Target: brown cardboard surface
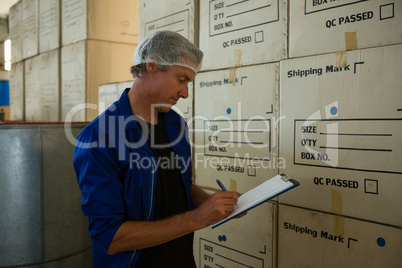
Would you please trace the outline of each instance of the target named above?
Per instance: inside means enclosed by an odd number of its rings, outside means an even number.
[[[11,58],[12,56],[12,62],[15,63],[20,62],[22,59],[22,41],[23,33],[22,10],[22,1],[18,1],[17,3],[10,8],[9,13],[8,22],[9,20],[9,33],[10,39],[12,40],[11,44],[12,52]]]
[[[357,38],[356,32],[345,32],[345,50],[353,50],[358,49]]]
[[[56,49],[38,55],[24,61],[25,66],[24,70],[25,70],[25,121],[36,122],[59,121],[59,110],[60,106],[59,95],[60,68],[59,64],[60,60],[60,49]]]
[[[281,160],[278,156],[277,114],[278,90],[277,73],[278,64],[264,64],[258,65],[199,73],[195,80],[195,117],[189,124],[190,129],[194,128],[195,141],[194,146],[194,156],[195,176],[197,184],[206,187],[220,189],[215,180],[219,178],[228,189],[231,184],[242,194],[278,174],[278,165],[281,165]]]
[[[402,260],[402,256],[400,253],[402,242],[402,230],[398,228],[350,218],[279,204],[278,217],[278,268],[307,267],[324,267],[328,268],[349,267],[399,267]]]
[[[212,229],[208,227],[195,232],[194,239],[194,256],[197,267],[256,267],[267,268],[276,267],[275,262],[276,245],[275,240],[275,228],[277,204],[274,202],[267,202],[252,210],[247,215],[239,219],[234,219],[216,228]]]
[[[40,56],[35,56],[24,61],[24,67],[25,75],[24,79],[25,87],[25,121],[41,121],[40,93],[39,73],[40,67]]]
[[[8,106],[0,106],[0,113],[4,114],[2,116],[4,117],[2,117],[4,121],[6,121],[10,120],[10,107]]]
[[[286,60],[281,62],[280,103],[280,156],[286,160],[286,165],[281,171],[293,177],[300,182],[300,187],[290,193],[286,193],[279,198],[279,202],[356,218],[400,226],[402,222],[401,168],[402,146],[401,126],[402,118],[401,106],[402,64],[402,45],[388,46]]]
[[[82,41],[75,44],[61,47],[61,121],[86,121],[85,107],[86,99],[86,83],[87,77],[86,58],[87,60],[86,51],[86,41]],[[83,107],[77,107],[77,105],[85,106]]]
[[[290,0],[289,6],[290,14],[289,37],[289,57],[296,57],[321,54],[333,52],[374,47],[402,43],[402,8],[402,1],[374,0],[367,1],[355,0],[324,1],[318,0]]]
[[[59,121],[60,111],[60,78],[61,74],[60,67],[60,49],[55,49],[45,53],[39,54],[40,62],[38,78],[39,78],[40,104],[40,121]]]
[[[273,62],[278,61],[287,57],[287,1],[271,0],[249,1],[223,0],[221,1],[200,1],[200,36],[199,47],[205,54],[202,70],[212,70]]]
[[[64,46],[81,41],[87,38],[88,34],[87,23],[87,0],[80,1],[70,0],[61,0],[61,32],[62,38],[61,42],[62,46]]]
[[[113,2],[106,0],[90,0],[88,3],[88,38],[97,40],[112,41],[121,43],[138,44],[139,0],[114,0]]]
[[[24,91],[25,93],[24,86],[24,62],[18,62],[20,63],[15,63],[10,71],[10,120],[24,120]]]
[[[112,104],[119,99],[121,95],[126,88],[131,88],[133,83],[133,79],[129,81],[119,82],[113,83],[103,84],[99,86],[99,91],[98,95],[99,101],[99,114],[100,114]]]
[[[132,79],[130,68],[132,64],[132,56],[136,45],[101,41],[87,40],[71,45],[62,47],[62,116],[61,120],[65,120],[66,116],[73,108],[78,109],[77,105],[86,106],[86,109],[80,109],[74,112],[73,121],[92,121],[98,114],[98,89],[101,84],[124,81]]]
[[[196,26],[196,16],[198,13],[199,0],[190,0],[186,1],[178,0],[167,0],[163,1],[155,0],[140,0],[139,6],[140,10],[139,15],[140,29],[139,27],[140,39],[158,30],[171,30],[179,33],[195,44],[196,39],[198,39],[198,30]]]
[[[60,12],[61,8],[60,4],[60,0],[40,0],[39,3],[39,53],[41,53],[58,48],[60,47],[61,41],[61,19]]]
[[[132,60],[132,56],[136,47],[137,46],[131,44],[115,43],[89,40],[87,43],[87,64],[86,62],[88,76],[87,77],[87,86],[86,99],[87,103],[98,104],[98,91],[99,85],[106,83],[125,81],[132,79],[132,76],[130,72],[130,67],[133,65]],[[98,111],[91,108],[88,112],[86,119],[89,121],[97,117]]]
[[[81,1],[69,0],[62,0],[62,44],[63,46],[87,39],[99,40],[132,44],[138,44],[138,19],[139,7],[138,0],[117,0],[113,1],[103,0],[85,0]]]
[[[22,23],[23,27],[22,31],[23,33],[22,40],[22,55],[23,59],[35,56],[39,53],[39,0],[22,0]]]

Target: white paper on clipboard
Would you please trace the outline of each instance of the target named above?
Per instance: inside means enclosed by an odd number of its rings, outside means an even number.
[[[233,212],[224,219],[210,226],[214,228],[226,222],[263,203],[299,185],[297,181],[288,177],[287,175],[283,174],[278,174],[265,182],[247,192],[239,197],[237,204]]]

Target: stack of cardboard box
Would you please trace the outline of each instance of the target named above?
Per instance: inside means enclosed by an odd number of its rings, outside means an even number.
[[[11,72],[10,91],[11,120],[42,121],[56,121],[60,120],[89,121],[98,115],[98,88],[100,84],[127,80],[131,77],[129,70],[131,63],[132,54],[138,41],[138,1],[121,0],[112,2],[104,0],[85,0],[81,1],[69,0],[21,0],[10,9],[9,21],[10,27],[10,38],[12,42],[12,57],[13,67]]]
[[[196,29],[195,37],[183,35],[195,42],[205,54],[203,68],[194,81],[194,116],[188,123],[193,135],[193,153],[196,183],[211,193],[220,189],[214,180],[220,179],[227,188],[243,193],[279,173],[286,173],[301,183],[299,187],[252,211],[244,218],[228,222],[215,229],[206,229],[196,232],[194,246],[197,265],[201,267],[231,267],[235,263],[251,267],[349,267],[380,266],[395,267],[402,261],[400,253],[402,212],[400,159],[401,87],[402,83],[400,58],[402,53],[402,2],[386,0],[360,1],[278,0],[252,1],[190,1],[186,5],[195,7],[195,21],[187,20],[186,9],[173,0],[163,2],[163,8],[152,5],[152,1],[141,1],[140,26],[141,37],[157,29],[175,29],[174,25],[185,25],[180,29]]]
[[[287,118],[280,125],[280,155],[286,160],[287,166],[279,172],[285,172],[299,180],[301,185],[298,189],[279,198],[278,243],[278,267],[350,267],[372,267],[376,266],[397,267],[402,259],[398,252],[402,239],[402,199],[400,192],[402,184],[400,163],[402,152],[399,148],[402,141],[400,130],[401,119],[400,102],[402,79],[399,74],[402,69],[400,60],[402,56],[401,1],[290,1],[289,12],[289,59],[280,62],[280,115]],[[290,259],[288,252],[294,253]]]

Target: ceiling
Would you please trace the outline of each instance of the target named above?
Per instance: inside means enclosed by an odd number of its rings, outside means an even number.
[[[18,0],[1,0],[0,3],[0,18],[5,19],[7,18],[9,12],[9,8],[14,5],[14,4],[18,2]]]

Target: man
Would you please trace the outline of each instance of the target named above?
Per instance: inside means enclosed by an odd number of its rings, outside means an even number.
[[[187,126],[183,119],[170,108],[180,99],[188,97],[188,83],[192,81],[201,67],[203,55],[200,50],[179,34],[168,31],[159,31],[143,39],[135,51],[133,60],[136,65],[130,69],[135,79],[131,89],[127,89],[118,100],[101,115],[92,121],[81,133],[77,139],[73,162],[82,196],[82,211],[89,219],[89,230],[93,243],[93,257],[94,267],[194,267],[194,261],[192,253],[193,232],[217,222],[226,217],[234,208],[239,196],[237,192],[218,192],[211,196],[192,183],[191,151],[187,134]]]

